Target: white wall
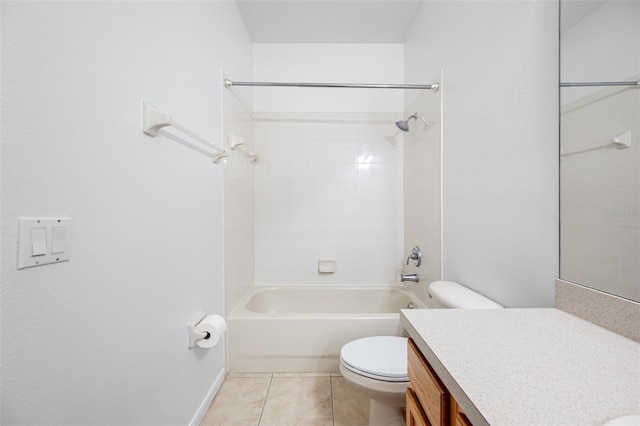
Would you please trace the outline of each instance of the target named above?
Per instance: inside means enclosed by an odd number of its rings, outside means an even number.
[[[402,235],[401,222],[401,140],[394,122],[400,118],[403,107],[403,90],[270,88],[254,88],[255,148],[261,155],[255,171],[256,279],[257,285],[300,285],[311,284],[386,285],[398,279]],[[403,83],[403,45],[397,44],[253,44],[254,81],[376,83]],[[335,274],[319,274],[317,263],[319,259],[336,260],[337,270]]]
[[[294,82],[370,83],[404,83],[403,44],[280,44],[256,43],[253,49],[253,69],[255,81]],[[403,110],[403,90],[344,89],[288,88],[255,87],[254,92],[254,111],[262,112],[398,112]]]
[[[561,35],[561,81],[566,82],[613,81],[623,81],[639,74],[640,70],[640,2],[636,0],[616,0],[608,1],[571,27],[564,29]],[[598,87],[585,88],[574,87],[562,89],[562,104],[571,102],[602,89]]]
[[[251,45],[234,3],[228,2],[2,2],[2,424],[189,424],[206,400],[224,367],[223,346],[210,350],[187,350],[186,323],[195,312],[223,312],[223,213],[222,166],[163,137],[151,138],[141,132],[141,101],[150,101],[196,133],[219,142],[222,125],[220,67],[250,79]],[[72,254],[70,262],[16,271],[17,220],[21,216],[60,216],[72,217]]]
[[[443,157],[443,279],[458,281],[508,307],[553,306],[554,281],[558,273],[558,2],[438,1],[425,4],[416,20],[406,44],[405,55],[406,81],[414,81],[443,69],[445,79]],[[407,106],[413,100],[407,96]]]

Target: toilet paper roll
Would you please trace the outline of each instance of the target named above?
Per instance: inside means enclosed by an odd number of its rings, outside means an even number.
[[[202,348],[210,348],[216,346],[226,331],[226,323],[223,317],[216,315],[208,315],[195,327],[197,331],[209,333],[209,337],[205,339],[200,339],[196,341],[196,345]]]

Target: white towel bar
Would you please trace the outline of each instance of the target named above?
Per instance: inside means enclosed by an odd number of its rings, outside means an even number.
[[[243,138],[237,135],[233,132],[230,132],[229,139],[229,145],[231,149],[241,152],[245,156],[246,156],[251,163],[255,162],[259,159],[260,155],[252,151],[247,151],[245,147],[245,142]]]
[[[180,144],[209,157],[214,163],[218,163],[221,159],[228,156],[228,150],[219,147],[190,131],[183,126],[173,121],[168,113],[162,112],[152,105],[143,100],[143,132],[148,135],[154,137],[160,134]],[[164,130],[168,125],[188,136],[205,147],[202,147],[194,144]]]

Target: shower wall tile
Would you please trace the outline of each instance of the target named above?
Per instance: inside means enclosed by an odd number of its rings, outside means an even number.
[[[253,150],[253,121],[251,115],[244,107],[233,91],[224,91],[224,145],[229,151],[229,155],[224,161],[224,231],[225,258],[224,263],[225,285],[225,309],[228,314],[249,290],[254,284],[254,185],[253,181],[254,167],[241,152],[229,149],[229,136],[231,131],[245,140],[245,146],[248,151]]]
[[[640,205],[640,97],[638,90],[614,88],[602,90],[563,107],[561,137],[563,154],[601,146],[611,142],[615,136],[626,131],[631,131],[631,147],[624,149],[617,149],[613,146],[563,157],[561,164],[561,278],[636,300],[640,297],[639,279],[640,259],[637,248],[640,243],[640,220],[638,212]]]
[[[423,254],[422,263],[418,268],[412,263],[403,265],[403,273],[417,273],[420,279],[418,284],[411,284],[410,288],[430,307],[426,289],[429,283],[442,279],[441,226],[441,100],[439,91],[438,97],[429,92],[419,96],[406,111],[408,115],[417,111],[431,125],[427,126],[421,121],[413,121],[409,132],[404,135],[404,252],[405,260],[415,245],[419,246]]]
[[[399,115],[383,113],[256,113],[254,129],[255,150],[261,153],[261,160],[256,166],[254,177],[256,285],[310,285],[314,284],[385,285],[397,280],[402,219],[398,207],[400,200],[401,159],[400,148],[394,137],[397,131],[393,123],[399,119]],[[336,259],[337,273],[320,275],[317,270],[318,259]]]

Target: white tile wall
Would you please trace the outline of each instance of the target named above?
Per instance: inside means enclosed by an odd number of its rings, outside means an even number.
[[[608,144],[615,135],[630,130],[632,135],[632,147],[625,149],[606,148],[564,157],[561,164],[561,278],[636,300],[640,299],[640,219],[639,215],[640,169],[640,91],[633,89],[605,89],[564,107],[562,115],[561,142],[564,154]]]
[[[231,90],[224,90],[224,111],[223,138],[225,147],[229,152],[229,156],[225,159],[224,178],[224,226],[225,232],[224,243],[225,258],[224,262],[225,274],[225,308],[228,314],[249,290],[254,285],[254,258],[255,254],[254,233],[254,165],[239,151],[230,149],[229,136],[231,132],[244,139],[246,151],[254,151],[253,134],[253,120],[251,114],[244,105],[244,101]]]
[[[429,283],[442,279],[442,258],[441,243],[442,239],[441,218],[441,100],[442,91],[434,93],[426,92],[416,99],[406,111],[406,117],[417,111],[431,126],[427,126],[420,120],[410,122],[410,132],[405,134],[404,149],[404,248],[403,252],[405,260],[415,245],[420,246],[423,256],[421,265],[417,268],[412,261],[403,265],[404,273],[417,273],[420,279],[419,285],[408,283],[411,289],[428,303],[427,288]],[[440,81],[439,77],[434,77],[432,81]]]
[[[399,119],[399,114],[383,113],[270,113],[254,113],[255,150],[262,155],[255,169],[255,281],[257,285],[384,285],[396,281],[399,268],[399,246],[402,232],[400,212],[401,150],[394,122]],[[334,274],[318,273],[317,262],[321,259],[335,260],[337,268]]]

